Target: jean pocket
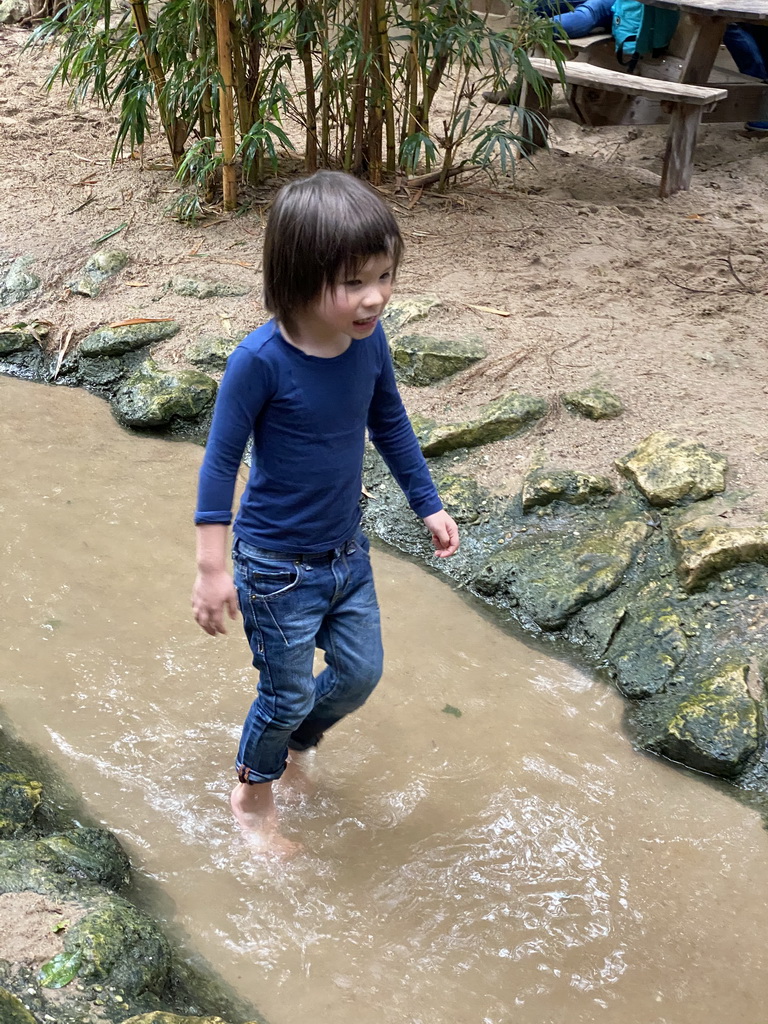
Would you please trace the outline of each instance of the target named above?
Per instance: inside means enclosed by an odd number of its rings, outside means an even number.
[[[238,575],[240,584],[247,592],[251,600],[272,600],[295,590],[303,579],[303,572],[300,564],[257,561],[249,558],[245,560]]]

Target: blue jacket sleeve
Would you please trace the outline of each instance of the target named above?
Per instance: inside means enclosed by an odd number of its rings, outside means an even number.
[[[577,38],[593,33],[599,27],[610,27],[614,0],[586,0],[574,10],[566,12],[553,18],[553,22],[560,25],[568,37]]]
[[[274,387],[268,366],[249,350],[239,347],[230,356],[217,396],[212,423],[199,476],[197,506],[194,519],[196,524],[213,523],[229,524],[232,519],[232,506],[237,475],[244,450],[257,418]]]
[[[413,511],[421,518],[431,515],[443,507],[398,391],[388,345],[382,329],[377,340],[382,350],[382,366],[376,384],[368,415],[368,430],[372,442],[383,458],[405,495]]]

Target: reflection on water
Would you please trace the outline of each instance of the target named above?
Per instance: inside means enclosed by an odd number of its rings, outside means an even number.
[[[367,708],[335,729],[306,763],[305,778],[282,794],[287,830],[305,843],[307,853],[284,867],[256,859],[230,822],[227,807],[235,742],[253,684],[247,646],[238,632],[216,641],[197,630],[188,611],[193,537],[190,519],[199,449],[128,436],[112,423],[106,405],[88,395],[0,379],[2,558],[2,702],[10,718],[86,796],[92,813],[121,835],[140,873],[159,882],[170,900],[169,921],[193,936],[197,948],[275,1024],[287,1024],[301,1014],[337,1024],[508,1024],[680,1024],[763,1019],[768,911],[760,893],[767,843],[758,818],[714,787],[634,752],[621,732],[621,702],[604,684],[526,647],[474,613],[441,582],[387,554],[375,553],[388,656],[385,679]],[[462,710],[459,718],[441,712],[447,703]]]

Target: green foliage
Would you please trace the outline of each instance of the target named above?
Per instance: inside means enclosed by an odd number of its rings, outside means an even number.
[[[220,148],[223,82],[218,53],[216,10],[225,10],[231,45],[237,164],[243,180],[256,184],[292,147],[291,124],[304,133],[307,165],[342,167],[379,181],[384,172],[414,175],[419,168],[440,170],[440,187],[446,187],[455,168],[468,165],[511,174],[524,141],[531,138],[537,117],[518,105],[524,83],[540,99],[549,88],[527,59],[534,50],[562,63],[551,21],[536,16],[531,0],[515,0],[515,26],[497,33],[465,0],[410,0],[409,7],[392,0],[253,0],[169,0],[152,8],[136,0],[130,13],[112,10],[110,0],[73,0],[37,28],[29,45],[56,42],[59,56],[47,82],[69,85],[73,103],[89,97],[120,114],[112,159],[143,144],[158,113],[185,193],[175,203],[175,213],[185,219],[198,217],[225,163]],[[483,90],[508,91],[514,102],[506,120],[489,121],[490,110],[480,97]],[[433,112],[438,90],[442,96],[439,120]]]

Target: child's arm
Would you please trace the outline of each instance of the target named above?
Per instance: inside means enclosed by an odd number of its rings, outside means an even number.
[[[198,524],[196,530],[197,546],[197,573],[192,594],[192,607],[195,620],[209,635],[225,634],[224,613],[225,608],[231,619],[237,618],[238,600],[232,577],[227,568],[226,554],[228,542],[228,524],[222,523]]]
[[[225,633],[225,608],[231,618],[237,616],[237,598],[232,578],[227,567],[228,538],[236,480],[244,449],[256,418],[268,396],[270,385],[267,373],[250,352],[239,348],[230,357],[217,397],[212,424],[199,477],[197,508],[195,514],[197,541],[197,574],[192,593],[192,603],[195,620],[209,634]]]
[[[459,537],[457,525],[443,508],[396,385],[389,349],[384,334],[381,330],[378,341],[382,347],[382,368],[375,388],[368,415],[368,426],[371,440],[390,469],[415,513],[422,519],[431,533],[436,556],[449,557],[459,549]]]

